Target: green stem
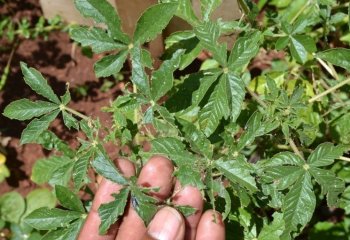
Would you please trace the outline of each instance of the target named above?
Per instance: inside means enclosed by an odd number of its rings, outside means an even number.
[[[291,147],[291,146],[281,144],[277,144],[276,146],[278,149],[285,150],[293,150]],[[313,150],[311,149],[300,147],[297,149],[307,153],[311,153]]]
[[[323,92],[317,95],[310,99],[308,100],[310,101],[307,102],[312,103],[326,95],[333,92],[339,88],[349,83],[350,83],[350,78],[349,78],[345,80],[344,81],[339,83]]]
[[[288,140],[289,144],[292,149],[294,153],[303,159],[304,159],[303,154],[300,152],[295,143],[290,137]]]
[[[345,161],[350,162],[350,158],[342,156],[341,156],[337,159]]]
[[[134,111],[134,123],[137,124],[137,126],[140,132],[140,129],[138,125],[139,122],[139,115],[137,107]],[[141,144],[141,140],[139,134],[136,134],[135,137],[135,143],[136,145],[140,145]],[[133,93],[136,94],[137,92],[137,88],[135,84],[133,84]],[[146,131],[149,129],[145,128],[147,129]]]
[[[331,93],[335,100],[341,103],[345,103],[344,102],[338,95],[333,92]],[[322,85],[325,89],[326,90],[327,90],[331,87],[322,79],[320,79],[321,86]]]
[[[338,79],[338,76],[337,75],[330,66],[328,66],[326,62],[325,62],[321,59],[320,58],[316,58],[317,61],[326,69],[328,73],[336,79]]]
[[[81,118],[82,119],[87,120],[85,121],[89,121],[90,119],[88,116],[84,115],[81,113],[77,111],[66,106],[64,106],[64,110],[65,110]]]
[[[278,149],[287,150],[291,150],[291,147],[286,145],[282,145],[278,144],[277,147]],[[343,161],[350,162],[350,158],[348,157],[341,156],[336,159],[338,159]],[[304,151],[302,152],[310,153],[314,151],[315,150],[304,148],[300,148],[300,150]]]
[[[272,37],[284,37],[289,36],[283,33],[280,34],[273,34]]]
[[[0,85],[0,91],[3,88],[6,83],[10,69],[10,68],[14,53],[17,48],[19,42],[18,39],[16,39],[11,51],[10,55],[7,61],[7,63],[5,67],[2,76],[1,74]]]
[[[339,105],[329,109],[329,110],[320,116],[324,117],[328,115],[328,114],[336,110],[337,109],[344,107],[350,104],[345,103],[342,103]]]
[[[264,108],[267,108],[267,106],[264,102],[256,93],[252,91],[247,87],[248,88],[246,88],[249,94]]]

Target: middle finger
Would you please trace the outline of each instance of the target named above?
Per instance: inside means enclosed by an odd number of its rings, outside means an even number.
[[[145,165],[141,171],[138,180],[138,184],[143,187],[159,188],[159,191],[155,192],[150,191],[150,195],[156,198],[160,201],[164,200],[170,196],[173,185],[173,175],[174,167],[171,161],[165,157],[159,156],[153,156]],[[135,240],[142,239],[146,231],[146,227],[141,219],[133,208],[129,202],[128,208],[125,214],[116,238],[118,240],[122,240],[131,239]]]

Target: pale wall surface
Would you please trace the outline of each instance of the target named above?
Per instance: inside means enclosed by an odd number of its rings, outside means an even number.
[[[150,5],[157,3],[157,0],[108,0],[112,5],[118,9],[118,12],[122,20],[123,30],[130,34],[132,34],[135,25],[142,12]],[[52,18],[57,15],[60,15],[65,21],[88,25],[94,25],[92,20],[83,18],[75,8],[74,5],[73,0],[39,0],[46,18]],[[241,14],[236,0],[223,0],[222,6],[215,10],[212,16],[213,19],[220,18],[227,20],[231,20],[240,18]],[[180,30],[187,29],[188,25],[182,21],[174,20],[171,25],[170,28],[174,30]],[[198,16],[200,15],[200,0],[193,0],[193,4],[195,11]]]
[[[121,19],[123,30],[130,35],[132,35],[137,21],[141,15],[142,12],[149,6],[157,3],[157,0],[108,0],[114,7],[118,9],[118,12]],[[91,19],[87,19],[81,16],[74,6],[73,0],[40,0],[44,15],[47,18],[52,18],[57,15],[60,15],[64,21],[77,23],[90,26],[95,25]],[[241,14],[236,0],[223,0],[222,6],[215,10],[212,16],[212,19],[221,18],[225,20],[232,20],[240,18]],[[164,32],[165,35],[169,35],[173,32],[188,29],[191,27],[184,21],[178,18],[174,18]],[[162,37],[160,36],[149,44],[149,48],[154,58],[160,56],[163,51],[163,44]],[[192,0],[196,15],[200,16],[200,0]],[[230,39],[225,39],[228,43],[229,47],[233,44],[234,38]]]

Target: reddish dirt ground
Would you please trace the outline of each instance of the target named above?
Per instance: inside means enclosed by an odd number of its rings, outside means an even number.
[[[99,117],[104,126],[110,125],[110,118],[107,113],[100,112],[100,108],[109,104],[120,92],[120,84],[116,84],[106,92],[101,92],[99,89],[104,81],[96,79],[93,70],[93,63],[97,60],[98,56],[91,59],[83,55],[80,48],[75,46],[69,38],[68,33],[56,31],[49,34],[47,39],[40,37],[33,40],[29,39],[21,40],[14,54],[8,79],[5,86],[0,92],[0,112],[2,113],[6,105],[15,100],[22,98],[27,98],[36,99],[37,97],[31,89],[25,85],[19,66],[20,61],[26,62],[28,65],[37,69],[42,73],[57,94],[62,95],[65,90],[66,82],[73,89],[79,86],[84,86],[88,87],[88,93],[86,97],[78,96],[73,90],[71,107],[87,115]],[[21,132],[25,127],[26,123],[8,119],[0,114],[0,141],[5,149],[7,159],[6,164],[11,172],[11,176],[0,184],[0,195],[5,192],[15,190],[25,195],[31,190],[36,187],[30,180],[31,170],[33,165],[37,159],[47,157],[50,153],[36,144],[29,144],[22,146],[19,144],[19,140]],[[15,21],[23,17],[27,17],[31,22],[35,22],[42,13],[39,4],[39,0],[31,0],[19,1],[12,1],[6,6],[0,5],[0,16],[8,15],[12,16]],[[68,141],[74,146],[75,140],[76,132],[70,132],[62,125],[60,120],[55,120],[51,128],[58,136]],[[1,52],[0,57],[0,72],[2,72],[6,64],[10,54],[12,46],[4,39],[0,39]]]

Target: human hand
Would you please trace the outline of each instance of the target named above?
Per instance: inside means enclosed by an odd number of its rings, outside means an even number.
[[[153,188],[158,187],[159,191],[149,193],[160,202],[171,197],[173,205],[186,205],[191,206],[197,210],[194,214],[184,218],[178,211],[170,207],[165,207],[159,210],[147,228],[130,203],[127,206],[123,218],[113,225],[111,227],[106,235],[99,235],[98,230],[100,223],[98,212],[99,205],[109,202],[113,200],[112,193],[117,193],[124,187],[105,179],[102,180],[85,223],[78,237],[79,240],[151,240],[155,239],[160,240],[225,240],[225,227],[220,214],[210,210],[203,213],[203,200],[200,191],[196,188],[189,186],[182,188],[179,183],[173,176],[174,167],[169,159],[159,156],[153,156],[145,165],[141,171],[137,182],[140,186]],[[135,173],[135,167],[130,161],[123,159],[118,159],[116,163],[119,170],[123,173],[125,177],[132,177]],[[216,214],[216,222],[214,222],[214,214]]]

